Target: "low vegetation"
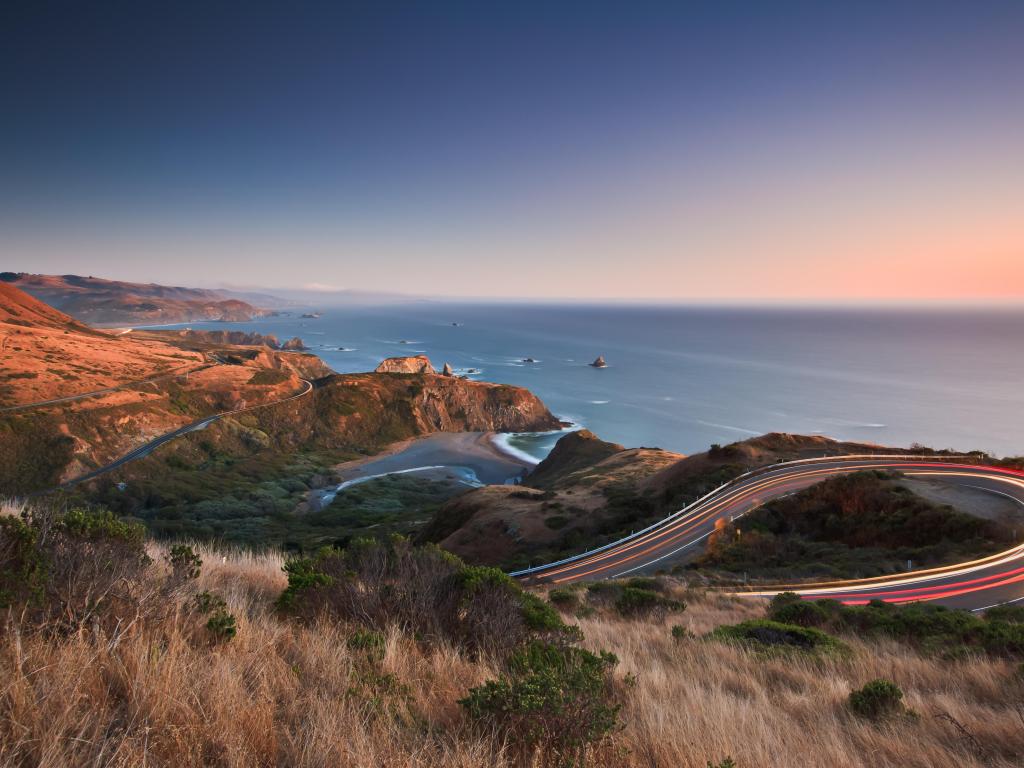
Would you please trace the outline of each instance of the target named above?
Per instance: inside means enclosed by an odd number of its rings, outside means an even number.
[[[1024,627],[1020,613],[1011,606],[1001,610],[993,609],[983,616],[928,603],[910,603],[901,606],[876,600],[862,606],[848,606],[833,600],[806,601],[791,593],[784,593],[772,599],[767,613],[772,620],[806,627],[870,637],[889,638],[912,646],[921,653],[949,658],[967,658],[975,654],[983,654],[1024,658]]]
[[[845,650],[845,646],[835,638],[817,629],[784,623],[767,619],[751,619],[738,624],[719,627],[708,636],[716,640],[740,643],[759,651],[796,651],[812,653],[821,652],[837,652]]]
[[[15,508],[0,516],[0,680],[0,765],[309,766],[334,765],[444,767],[600,766],[634,768],[652,766],[766,768],[779,765],[779,755],[799,754],[805,766],[1009,768],[1024,759],[1024,731],[1016,709],[1024,703],[1024,680],[1017,673],[1022,654],[1010,648],[944,658],[921,643],[887,631],[865,631],[857,624],[827,623],[809,628],[785,597],[770,605],[701,592],[670,578],[647,578],[541,592],[527,591],[494,570],[471,567],[434,548],[416,548],[404,540],[354,541],[347,547],[289,559],[178,543],[168,547],[145,539],[138,525],[99,510]],[[797,650],[767,653],[759,645],[774,622],[785,625],[784,634],[812,629],[846,646],[843,653]],[[630,589],[659,596],[663,605],[640,615],[620,610]],[[960,622],[1019,627],[1017,612],[1007,609]],[[908,607],[860,609],[914,616]]]
[[[908,560],[917,566],[936,565],[993,553],[1012,545],[1012,533],[1005,526],[929,502],[909,491],[893,474],[871,471],[830,478],[792,496],[773,500],[718,532],[693,567],[766,578],[823,577],[862,577],[879,575],[905,569]]]
[[[861,688],[850,693],[848,700],[850,709],[859,716],[875,720],[891,717],[905,712],[902,700],[904,695],[901,689],[893,682],[883,679],[876,679],[866,684]]]

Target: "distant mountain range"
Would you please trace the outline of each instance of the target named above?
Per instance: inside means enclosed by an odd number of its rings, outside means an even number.
[[[0,281],[11,284],[51,306],[88,324],[151,324],[205,321],[245,321],[276,313],[265,305],[282,306],[284,302],[269,296],[245,297],[261,302],[262,306],[257,306],[227,291],[124,282],[76,275],[40,275],[25,273],[1,272]]]

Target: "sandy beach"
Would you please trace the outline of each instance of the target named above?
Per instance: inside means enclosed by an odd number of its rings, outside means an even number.
[[[335,468],[342,482],[362,477],[410,470],[419,467],[457,467],[470,469],[483,484],[499,484],[520,476],[532,466],[527,462],[500,450],[493,440],[493,432],[465,432],[461,433],[439,433],[396,443],[380,454],[339,465]]]

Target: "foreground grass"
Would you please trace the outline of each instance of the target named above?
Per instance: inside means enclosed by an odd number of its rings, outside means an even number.
[[[211,640],[188,607],[184,594],[159,621],[125,633],[82,632],[60,637],[18,631],[15,616],[5,615],[0,650],[0,765],[211,766],[514,766],[514,751],[496,736],[471,727],[458,703],[472,688],[500,674],[494,663],[441,642],[427,646],[395,627],[385,631],[379,649],[368,655],[360,628],[341,621],[296,621],[273,608],[286,583],[280,556],[223,553],[199,549],[204,565],[196,588],[222,594],[237,622],[237,636],[228,643]],[[764,604],[675,589],[687,609],[640,617],[622,614],[610,603],[579,620],[587,648],[612,651],[620,659],[613,676],[622,727],[590,764],[605,766],[677,766],[703,768],[731,756],[739,768],[758,766],[1018,766],[1024,754],[1023,688],[1014,660],[981,656],[952,661],[921,655],[904,643],[842,636],[849,653],[766,655],[742,644],[706,639],[716,628],[764,617]],[[890,723],[865,721],[848,711],[848,693],[876,678],[892,679],[905,693],[904,703],[919,716]],[[150,543],[150,556],[164,569],[164,551]]]

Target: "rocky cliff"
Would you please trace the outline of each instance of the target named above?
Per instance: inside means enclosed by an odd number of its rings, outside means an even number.
[[[428,357],[424,355],[416,355],[418,356],[396,357],[387,358],[380,363],[375,370],[375,373],[427,374],[432,374],[436,373]]]
[[[276,444],[285,450],[303,447],[345,448],[369,453],[397,441],[435,432],[486,431],[540,431],[558,429],[561,424],[535,395],[523,388],[428,374],[337,374],[318,382],[312,395],[280,408],[268,409],[257,414],[262,429],[272,435]]]

